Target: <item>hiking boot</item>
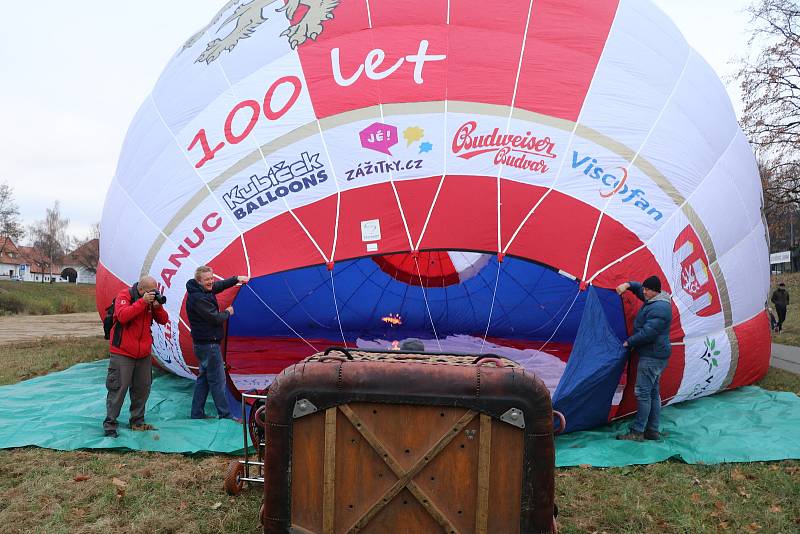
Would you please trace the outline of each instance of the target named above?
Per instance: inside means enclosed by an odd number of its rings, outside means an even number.
[[[146,431],[155,430],[155,427],[149,424],[143,423],[141,424],[136,424],[131,426],[132,431]]]
[[[104,435],[105,437],[116,438],[118,437],[118,433],[116,429],[109,429],[104,431]]]
[[[621,434],[616,436],[616,440],[624,440],[642,442],[645,438],[643,432],[637,432],[632,430],[625,434]]]
[[[657,441],[661,439],[661,435],[658,431],[652,430],[645,430],[644,434],[644,439]]]

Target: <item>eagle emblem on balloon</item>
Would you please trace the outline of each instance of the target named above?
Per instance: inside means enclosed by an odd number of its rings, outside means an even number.
[[[235,27],[225,36],[211,40],[196,61],[209,64],[219,58],[223,51],[232,51],[242,39],[250,37],[262,23],[269,19],[264,16],[264,8],[280,0],[254,0],[248,3],[243,3],[239,0],[230,0],[217,14],[208,25],[189,39],[183,46],[183,50],[190,48],[233,7],[237,6],[233,13],[222,22],[220,29],[225,28],[235,21]],[[287,38],[293,50],[309,39],[314,40],[324,31],[323,23],[334,18],[333,12],[342,0],[289,0],[281,7],[277,8],[274,12],[283,12],[290,24],[280,35]],[[291,23],[301,5],[309,8],[295,24]]]

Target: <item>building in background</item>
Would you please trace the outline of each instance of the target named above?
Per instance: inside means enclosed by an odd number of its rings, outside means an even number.
[[[0,236],[0,279],[20,279],[27,271],[26,261],[23,257],[19,249],[11,238],[7,236]]]
[[[98,239],[93,239],[83,244],[65,256],[60,263],[55,263],[50,267],[47,262],[35,248],[16,245],[10,237],[0,236],[0,280],[17,280],[30,282],[79,283],[94,284],[99,246]]]
[[[73,251],[65,256],[62,262],[63,264],[60,273],[61,277],[72,283],[86,283],[95,284],[96,276],[97,263],[99,259],[99,239],[92,239],[79,246]]]
[[[54,263],[51,269],[48,265],[48,260],[37,250],[33,247],[25,246],[19,246],[18,249],[22,257],[26,267],[21,274],[21,280],[28,282],[43,282],[47,283],[52,282],[63,282],[67,280],[60,280],[60,265]]]

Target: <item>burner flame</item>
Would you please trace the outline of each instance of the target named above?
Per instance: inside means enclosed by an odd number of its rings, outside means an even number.
[[[402,319],[399,313],[397,314],[390,314],[389,315],[381,318],[382,321],[393,326],[397,326],[402,325]]]

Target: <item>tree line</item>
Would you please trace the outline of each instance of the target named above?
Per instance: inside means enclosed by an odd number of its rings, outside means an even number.
[[[749,49],[756,51],[752,56],[739,59],[736,77],[742,91],[744,108],[741,119],[741,125],[756,152],[764,193],[764,214],[768,222],[773,250],[785,250],[796,247],[800,236],[800,2],[796,0],[759,0],[750,5]]]

